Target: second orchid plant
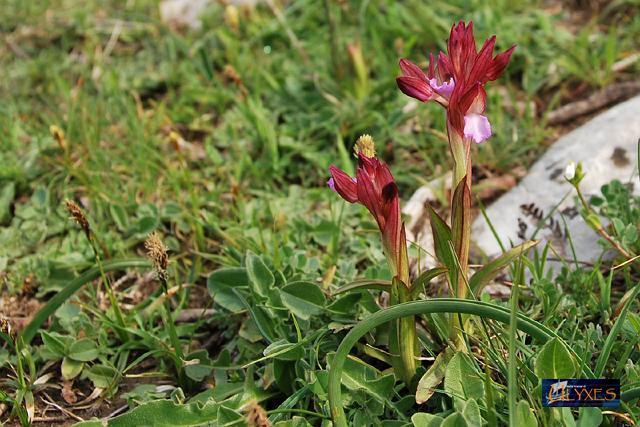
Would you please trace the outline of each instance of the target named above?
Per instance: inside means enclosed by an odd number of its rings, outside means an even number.
[[[484,142],[492,134],[490,122],[485,114],[486,100],[485,84],[498,78],[506,68],[515,46],[494,56],[495,36],[488,38],[478,52],[473,33],[473,23],[466,24],[462,21],[452,27],[446,53],[440,52],[435,59],[432,53],[427,72],[408,60],[400,59],[400,68],[403,75],[397,78],[397,85],[403,93],[422,102],[435,101],[446,109],[446,124],[450,149],[454,161],[450,227],[432,209],[430,213],[436,252],[441,267],[425,273],[412,281],[410,276],[405,231],[401,216],[398,188],[388,167],[376,157],[373,140],[368,134],[358,139],[355,150],[359,160],[356,175],[352,177],[334,166],[330,167],[329,187],[347,201],[364,205],[375,218],[381,234],[384,252],[394,279],[390,288],[390,304],[406,302],[419,298],[419,288],[438,274],[446,272],[451,293],[458,298],[467,298],[469,285],[468,264],[470,242],[471,172],[471,144]],[[407,317],[397,321],[391,328],[389,343],[394,368],[404,382],[410,386],[416,373],[419,350],[414,317]],[[461,326],[452,315],[452,337],[457,346],[461,343]],[[509,259],[508,255],[500,265],[504,266]]]

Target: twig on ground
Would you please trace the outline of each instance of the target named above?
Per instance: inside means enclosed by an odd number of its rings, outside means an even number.
[[[52,406],[69,417],[71,417],[81,422],[85,420],[72,412],[66,409],[54,402],[52,398],[46,393],[43,392],[44,396],[48,397],[47,398],[47,399],[41,396],[40,399],[46,404]]]
[[[547,116],[547,123],[551,125],[561,124],[569,121],[577,117],[590,113],[615,102],[629,98],[640,91],[640,80],[625,82],[615,83],[593,94],[585,99],[570,103],[550,112]]]
[[[200,319],[206,316],[211,316],[217,313],[217,310],[213,309],[206,309],[197,308],[193,309],[184,309],[176,316],[175,321],[177,323],[186,323],[195,321]]]

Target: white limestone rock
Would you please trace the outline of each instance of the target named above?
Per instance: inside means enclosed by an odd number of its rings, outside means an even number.
[[[640,135],[640,96],[637,96],[600,114],[585,124],[559,139],[533,166],[517,186],[506,193],[487,208],[487,215],[505,247],[530,239],[537,226],[541,228],[536,237],[552,242],[558,253],[571,259],[571,249],[565,232],[563,217],[567,225],[579,261],[594,261],[602,254],[602,247],[597,244],[598,236],[584,222],[575,207],[575,192],[563,177],[566,167],[571,161],[582,162],[586,175],[580,185],[585,197],[600,193],[600,187],[614,179],[633,185],[634,194],[640,194],[637,164],[637,146]],[[501,254],[500,247],[483,217],[479,216],[472,225],[472,239],[489,257]],[[543,220],[551,213],[550,219]]]
[[[426,185],[419,188],[412,196],[408,202],[404,204],[403,213],[407,216],[406,229],[407,240],[410,244],[418,247],[420,251],[420,266],[411,264],[412,269],[419,270],[429,269],[437,266],[437,261],[435,257],[433,236],[432,234],[428,212],[426,208],[428,203],[433,207],[437,207],[441,201],[446,199],[451,186],[451,173],[449,172],[443,176],[435,179]],[[416,261],[415,257],[412,261]]]
[[[160,2],[159,7],[161,20],[166,23],[178,27],[184,27],[192,29],[200,29],[202,24],[200,18],[206,9],[211,4],[211,0],[165,0]]]
[[[202,27],[201,17],[208,7],[214,3],[214,0],[164,0],[159,3],[160,16],[163,22],[176,27],[182,27],[197,30]],[[252,7],[256,5],[259,0],[226,0],[226,4],[242,7]]]

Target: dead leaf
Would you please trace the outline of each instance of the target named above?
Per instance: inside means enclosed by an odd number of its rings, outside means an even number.
[[[67,381],[63,381],[63,385],[61,394],[66,403],[72,405],[76,403],[78,399],[73,389],[73,380],[65,380]]]

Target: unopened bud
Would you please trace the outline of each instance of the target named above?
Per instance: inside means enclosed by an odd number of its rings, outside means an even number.
[[[577,186],[585,176],[583,169],[582,163],[580,162],[577,163],[571,160],[565,169],[564,176],[567,181],[572,185]]]

